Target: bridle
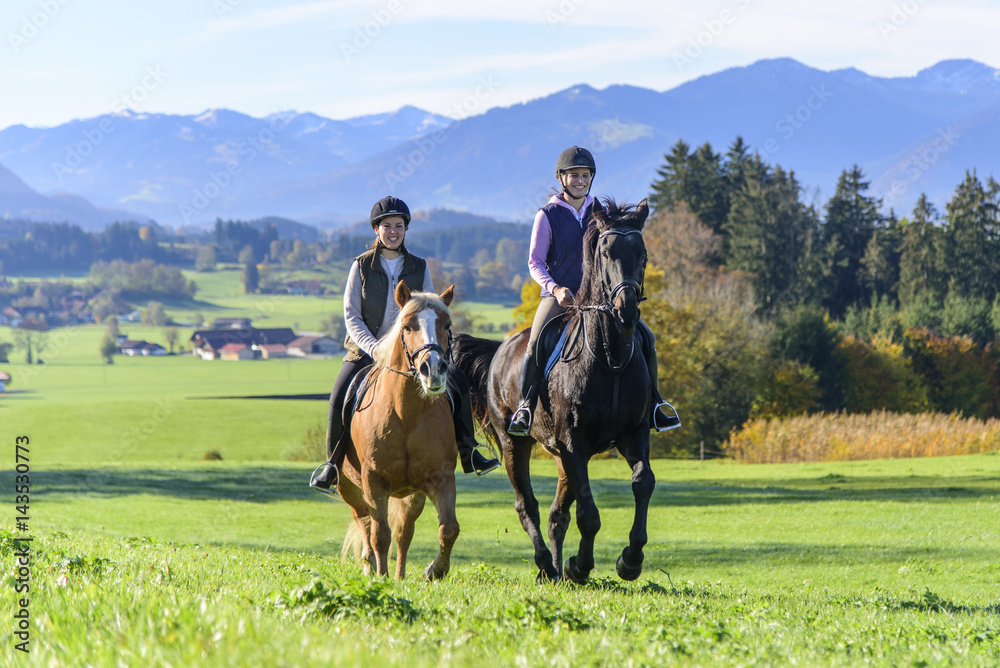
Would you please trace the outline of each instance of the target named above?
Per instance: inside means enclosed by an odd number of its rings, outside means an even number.
[[[402,375],[414,378],[418,377],[416,365],[416,361],[419,356],[425,352],[437,352],[445,359],[449,366],[452,364],[452,350],[453,334],[450,326],[448,326],[448,347],[445,349],[437,343],[428,343],[421,346],[411,352],[408,348],[404,335],[405,333],[401,328],[400,335],[400,341],[409,367],[407,371],[400,370],[389,366],[383,367],[389,370]]]
[[[601,289],[604,302],[595,306],[580,306],[578,310],[588,310],[602,312],[614,317],[613,310],[613,303],[620,293],[627,289],[633,289],[639,303],[647,299],[644,295],[644,277],[647,259],[643,258],[643,282],[627,279],[618,283],[609,291],[604,279],[604,263],[601,254],[596,252],[597,269],[601,276]],[[627,236],[635,234],[642,236],[641,230],[619,230],[613,229],[602,232],[598,235],[597,241],[598,245],[602,239],[609,236]]]

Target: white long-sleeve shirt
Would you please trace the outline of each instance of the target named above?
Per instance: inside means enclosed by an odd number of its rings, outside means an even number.
[[[402,255],[394,260],[388,260],[380,253],[379,258],[383,269],[389,278],[389,287],[384,317],[378,332],[373,333],[369,330],[362,317],[362,299],[360,270],[357,262],[352,263],[345,286],[344,315],[348,335],[371,358],[379,339],[390,330],[400,310],[395,301],[394,294],[395,288],[398,283],[404,259]],[[429,268],[425,268],[422,291],[434,291]]]

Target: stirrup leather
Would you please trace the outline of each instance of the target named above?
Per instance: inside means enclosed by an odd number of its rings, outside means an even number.
[[[677,428],[681,426],[681,422],[675,408],[668,401],[662,401],[654,407],[652,412],[653,428],[658,432],[662,432]],[[659,419],[660,414],[665,415],[665,419]],[[661,410],[665,408],[670,410]]]
[[[326,466],[331,466],[336,474],[339,483],[339,470],[335,463],[329,462],[324,462],[315,469],[311,475],[309,485],[313,489],[333,497],[337,495],[333,485],[329,487],[323,487],[317,483],[317,478],[322,470],[324,470]]]

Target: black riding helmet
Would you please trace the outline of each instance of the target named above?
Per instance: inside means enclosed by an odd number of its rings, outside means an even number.
[[[586,168],[590,170],[592,178],[596,175],[596,163],[593,156],[589,150],[578,146],[573,146],[562,151],[557,159],[556,172],[557,181],[562,172],[576,168]],[[587,195],[590,191],[590,188],[588,188]]]
[[[583,167],[591,170],[592,176],[596,176],[596,164],[593,156],[589,150],[578,146],[573,146],[562,151],[558,158],[556,168],[556,174],[557,178],[561,172],[571,169]]]
[[[409,209],[405,202],[398,198],[393,196],[386,196],[375,203],[371,211],[370,218],[370,222],[373,229],[377,227],[379,221],[384,218],[392,216],[400,216],[404,219],[404,223],[407,228],[411,218]]]

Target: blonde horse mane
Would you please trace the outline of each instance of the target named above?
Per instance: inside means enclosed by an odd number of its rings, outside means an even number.
[[[428,308],[434,308],[450,315],[450,310],[438,294],[431,292],[412,292],[409,299],[400,310],[392,327],[379,341],[374,351],[374,361],[377,365],[386,366],[390,364],[393,350],[400,337],[403,322],[415,313]]]

